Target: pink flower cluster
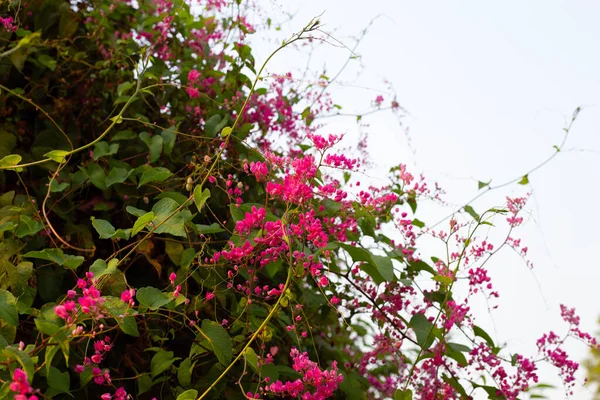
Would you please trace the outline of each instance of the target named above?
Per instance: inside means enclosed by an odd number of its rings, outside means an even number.
[[[13,374],[13,379],[9,386],[11,391],[15,392],[14,399],[17,400],[38,400],[38,396],[32,393],[34,392],[28,381],[27,373],[18,367]]]
[[[304,400],[323,400],[332,396],[343,379],[343,375],[338,373],[337,365],[335,361],[332,363],[331,370],[321,370],[316,363],[310,360],[306,352],[300,353],[298,349],[292,348],[290,355],[293,361],[293,369],[302,374],[302,378],[294,381],[290,381],[283,383],[279,380],[265,387],[264,391],[270,394],[283,397],[291,397],[300,398]]]
[[[54,307],[55,314],[69,323],[73,322],[73,318],[78,311],[77,304],[82,313],[95,315],[97,318],[101,318],[101,305],[103,304],[104,300],[99,290],[94,285],[95,283],[93,278],[94,274],[91,272],[86,272],[86,279],[78,279],[77,286],[81,291],[83,293],[79,294],[74,290],[69,290],[67,293],[68,300],[63,304]],[[78,302],[73,301],[76,297]]]

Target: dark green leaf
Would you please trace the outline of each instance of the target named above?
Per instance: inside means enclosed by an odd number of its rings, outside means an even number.
[[[232,341],[226,329],[216,322],[206,319],[202,321],[201,329],[204,335],[209,341],[217,358],[222,365],[226,366],[231,362],[232,356]]]
[[[181,358],[178,357],[174,357],[174,353],[169,351],[165,351],[161,349],[154,355],[151,361],[151,371],[152,379],[159,375],[163,372],[170,368],[173,362]]]

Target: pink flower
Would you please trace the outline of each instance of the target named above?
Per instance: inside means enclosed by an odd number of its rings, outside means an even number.
[[[175,281],[177,277],[177,275],[173,272],[172,272],[169,277],[169,281],[171,282],[171,285],[174,285]]]
[[[188,80],[191,84],[195,84],[197,82],[201,75],[197,70],[193,69],[194,70],[190,70],[188,74]]]
[[[209,301],[211,300],[215,297],[214,293],[210,292],[207,292],[205,296],[207,298],[205,299]]]

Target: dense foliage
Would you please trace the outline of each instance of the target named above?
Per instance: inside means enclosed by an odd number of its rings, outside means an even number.
[[[34,0],[2,2],[0,15],[0,398],[194,399],[199,398],[327,398],[464,399],[481,393],[496,399],[512,399],[538,388],[537,363],[546,360],[557,367],[570,392],[577,366],[560,347],[569,335],[595,347],[595,339],[578,329],[579,319],[569,307],[560,310],[569,327],[565,338],[549,331],[538,340],[539,355],[519,355],[502,348],[476,323],[468,305],[472,298],[485,298],[496,304],[499,295],[487,275],[487,260],[506,246],[525,256],[528,250],[515,235],[527,197],[507,198],[506,205],[478,214],[470,205],[434,231],[414,216],[421,201],[440,198],[438,189],[410,173],[402,163],[390,171],[389,182],[377,188],[360,183],[366,148],[343,149],[340,135],[325,133],[314,121],[338,108],[327,95],[328,77],[309,83],[287,74],[263,76],[264,64],[256,64],[247,40],[256,29],[249,20],[250,6],[241,1],[205,0],[189,4],[181,0]],[[309,46],[327,38],[316,19],[274,51],[275,57],[299,44]],[[427,257],[418,247],[418,238],[430,236],[443,245],[444,253]],[[505,239],[492,244],[480,230],[493,225]],[[376,97],[372,109],[399,109],[395,100]],[[258,15],[256,24],[271,30],[271,21]],[[467,286],[462,296],[454,287],[459,280]]]

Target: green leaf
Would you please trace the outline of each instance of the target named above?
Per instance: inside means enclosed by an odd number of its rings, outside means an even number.
[[[163,138],[159,135],[155,135],[151,136],[148,132],[142,132],[139,136],[142,141],[148,146],[149,150],[149,162],[154,162],[159,159],[162,152],[163,146]]]
[[[66,156],[70,154],[69,153],[68,151],[60,150],[53,150],[43,155],[46,157],[58,163],[65,163],[66,161]]]
[[[34,220],[26,215],[20,215],[18,225],[15,231],[15,235],[19,238],[22,238],[26,236],[32,236],[39,232],[39,231],[43,229],[43,225],[38,221]]]
[[[107,264],[104,260],[100,259],[96,260],[90,267],[89,271],[93,273],[96,279],[101,276],[106,275],[110,275],[116,271],[118,263],[119,262],[117,258],[113,258]]]
[[[139,304],[152,310],[155,310],[163,306],[172,301],[172,298],[162,292],[158,289],[154,287],[144,287],[137,290],[136,297],[139,303]]]
[[[18,323],[18,311],[15,298],[12,293],[4,289],[0,289],[0,319],[7,323],[8,325],[17,327]]]
[[[450,342],[448,343],[448,347],[455,351],[462,352],[470,353],[471,349],[471,348],[462,344]]]
[[[396,278],[393,269],[391,258],[372,254],[368,251],[360,247],[349,245],[350,244],[339,243],[339,246],[349,253],[354,262],[365,262],[368,264],[362,264],[361,268],[373,279],[374,283],[379,284],[385,281],[394,281]]]
[[[127,179],[129,175],[133,170],[128,171],[128,169],[115,167],[111,169],[111,170],[106,178],[106,187],[108,187],[114,184],[118,183],[122,183]]]
[[[173,175],[167,168],[161,167],[152,168],[148,169],[143,172],[138,185],[138,188],[148,183],[153,182],[162,182],[166,180]]]
[[[170,368],[173,362],[181,358],[178,357],[174,357],[174,352],[166,351],[161,349],[154,355],[151,361],[151,371],[152,379],[159,375],[163,372]]]
[[[101,239],[109,239],[115,234],[116,230],[110,222],[101,219],[97,219],[92,216],[91,218],[92,224],[95,229],[98,233]]]
[[[75,269],[79,267],[85,260],[83,256],[76,256],[65,254],[63,253],[62,249],[53,248],[51,249],[46,249],[39,251],[31,251],[23,255],[23,257],[28,258],[32,258],[41,259],[53,262],[61,266],[65,266],[71,269]]]
[[[415,219],[412,220],[412,225],[416,226],[420,228],[423,228],[425,225],[425,223],[415,218]]]
[[[198,391],[194,389],[190,389],[178,395],[179,396],[175,399],[178,400],[196,400],[198,396]]]
[[[250,347],[248,347],[245,352],[244,354],[246,361],[252,368],[255,372],[258,372],[258,357],[254,350]]]
[[[109,145],[109,143],[105,141],[101,141],[95,145],[93,152],[93,160],[95,161],[102,157],[113,155],[117,153],[119,148],[119,143],[114,143]]]
[[[227,126],[222,129],[221,134],[222,137],[226,137],[230,135],[232,131],[232,128],[228,126]]]
[[[123,119],[121,115],[117,115],[117,116],[110,118],[110,121],[112,121],[116,124],[121,124],[123,121]]]
[[[190,358],[185,358],[180,364],[178,368],[177,375],[178,380],[182,387],[187,388],[191,387],[192,385],[191,379],[194,366],[195,365]]]
[[[477,221],[479,222],[480,218],[480,217],[475,211],[472,206],[468,205],[466,205],[465,207],[464,205],[464,210]]]
[[[169,155],[171,154],[175,144],[177,135],[175,132],[176,132],[176,126],[172,126],[166,130],[164,130],[161,134],[163,141],[163,150],[164,154]]]
[[[150,376],[146,374],[140,376],[137,380],[138,386],[138,396],[149,391],[152,387],[153,386],[153,382]]]
[[[209,341],[217,358],[222,365],[227,366],[231,361],[233,355],[232,350],[233,343],[226,329],[217,322],[205,319],[202,322],[201,328],[204,335]]]
[[[54,71],[55,71],[57,62],[55,59],[50,56],[46,54],[40,54],[37,59],[42,65],[46,66],[49,70]]]
[[[483,188],[488,187],[491,182],[491,180],[487,182],[478,181],[478,189],[482,189]]]
[[[112,296],[104,296],[105,301],[104,301],[103,305],[109,316],[115,319],[121,330],[125,333],[131,336],[138,337],[139,334],[135,318],[133,316],[125,314],[131,314],[131,310],[128,304],[127,304],[120,299]]]
[[[194,226],[196,230],[199,234],[210,234],[223,232],[224,230],[218,223],[214,223],[210,225],[195,224]]]
[[[181,243],[169,241],[165,243],[165,251],[168,256],[175,265],[180,265],[181,263],[181,259],[184,248],[182,244]]]
[[[147,212],[147,211],[131,206],[127,206],[126,209],[127,212],[137,217],[140,217],[146,214]]]
[[[494,349],[495,345],[492,339],[487,332],[486,332],[481,328],[474,324],[473,328],[474,334],[479,337],[483,338],[487,343],[490,348]]]
[[[55,367],[51,366],[47,377],[47,381],[50,388],[56,389],[60,393],[70,393],[70,376],[68,372],[62,372]]]
[[[151,211],[150,211],[139,217],[137,219],[134,224],[132,231],[132,236],[136,235],[138,233],[149,223],[155,218],[155,214]]]
[[[118,85],[117,90],[118,97],[119,96],[121,96],[127,93],[135,84],[134,82],[127,81]]]
[[[53,193],[58,193],[63,191],[69,187],[69,183],[68,182],[64,182],[58,183],[55,179],[51,181],[50,188],[50,192]]]
[[[413,396],[413,392],[409,389],[405,390],[398,389],[394,394],[393,400],[412,400]]]
[[[223,119],[220,115],[216,114],[208,119],[205,124],[205,129],[208,136],[214,137],[226,126],[227,122],[227,118]]]
[[[522,185],[527,185],[529,182],[528,175],[524,175],[518,183]]]
[[[417,343],[425,350],[429,349],[433,343],[436,336],[439,336],[439,328],[435,327],[433,324],[424,314],[418,313],[413,316],[410,321],[410,325],[414,332],[417,338]]]
[[[20,155],[15,154],[12,154],[5,156],[1,159],[0,160],[0,167],[12,167],[18,165],[22,158]]]
[[[207,200],[210,196],[211,194],[209,189],[207,188],[203,190],[201,185],[197,185],[194,190],[193,194],[194,200],[194,202],[199,212],[203,209],[202,208]]]
[[[236,222],[242,220],[246,217],[243,211],[238,207],[234,204],[233,203],[229,205],[230,212],[232,217],[235,223]]]
[[[439,275],[437,275],[432,278],[432,279],[445,285],[449,285],[453,283],[454,281],[453,279],[447,276]]]
[[[176,201],[169,198],[164,198],[160,200],[153,206],[152,211],[154,213],[155,217],[152,222],[155,227],[158,226],[154,231],[156,233],[167,233],[176,236],[187,238],[187,235],[184,227],[185,221],[180,212],[175,213],[175,212],[179,206]]]

